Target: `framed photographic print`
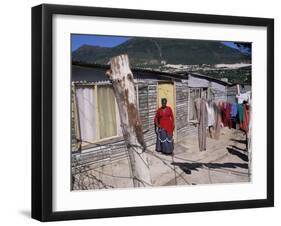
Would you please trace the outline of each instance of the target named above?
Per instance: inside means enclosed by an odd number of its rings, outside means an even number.
[[[274,206],[274,23],[273,19],[136,10],[43,4],[32,8],[32,217],[41,221],[47,221],[126,216],[265,207]]]

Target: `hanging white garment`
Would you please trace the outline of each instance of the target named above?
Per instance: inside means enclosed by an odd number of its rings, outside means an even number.
[[[206,106],[208,117],[208,127],[210,126],[214,126],[215,122],[215,117],[214,108],[212,103],[208,104],[210,103],[206,102]]]
[[[236,95],[236,96],[238,103],[239,104],[243,104],[244,101],[248,102],[250,105],[251,97],[251,91],[249,91],[245,93],[241,93],[240,95]]]

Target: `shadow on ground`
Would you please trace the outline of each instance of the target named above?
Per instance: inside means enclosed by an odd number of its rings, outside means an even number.
[[[247,142],[246,140],[231,139],[230,140],[238,143],[245,144],[246,146]]]
[[[240,148],[234,145],[230,145],[231,148],[244,152],[248,152],[246,148],[242,149],[244,148]]]
[[[187,163],[179,162],[175,162],[171,164],[179,167],[179,168],[187,174],[191,174],[193,170],[194,171],[198,171],[201,168],[206,167],[211,169],[230,168],[237,168],[237,167],[241,168],[248,169],[248,163],[234,163],[230,162],[222,163],[199,163],[201,162],[195,163]]]
[[[232,148],[227,147],[228,152],[233,155],[235,155],[244,161],[248,162],[248,156],[247,155],[236,150]]]

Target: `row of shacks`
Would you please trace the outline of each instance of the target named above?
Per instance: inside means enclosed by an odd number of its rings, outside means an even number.
[[[103,65],[89,65],[74,63],[72,65],[72,158],[76,160],[79,159],[79,164],[93,163],[98,164],[121,159],[126,158],[127,154],[120,126],[119,112],[111,84],[106,75],[106,71],[110,67]],[[162,98],[167,98],[168,102],[168,106],[172,107],[175,119],[175,124],[174,139],[176,143],[185,138],[191,133],[197,133],[196,124],[196,118],[193,101],[199,97],[203,97],[209,100],[213,100],[234,102],[236,93],[236,84],[231,83],[195,73],[170,73],[150,70],[138,69],[132,69],[134,78],[138,109],[142,123],[145,142],[148,147],[154,145],[156,141],[156,137],[154,127],[154,118],[156,111],[160,105]]]

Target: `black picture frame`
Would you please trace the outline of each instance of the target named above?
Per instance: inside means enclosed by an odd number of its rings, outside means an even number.
[[[270,207],[274,206],[274,19],[230,16],[209,15],[171,12],[149,11],[125,9],[88,7],[78,6],[55,5],[43,4],[32,8],[32,218],[42,221],[48,221],[116,217],[142,215],[174,213],[219,210],[240,209],[247,208]],[[52,179],[52,113],[53,109],[52,78],[52,17],[56,14],[107,17],[116,18],[140,19],[205,23],[232,25],[242,25],[263,27],[267,27],[267,129],[266,133],[267,139],[267,198],[254,200],[217,202],[186,204],[176,204],[153,206],[84,210],[78,210],[55,212],[52,209],[52,188],[53,184]]]

